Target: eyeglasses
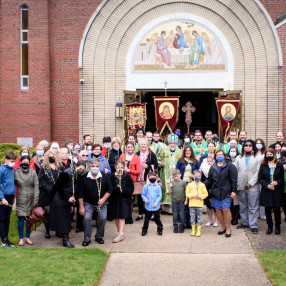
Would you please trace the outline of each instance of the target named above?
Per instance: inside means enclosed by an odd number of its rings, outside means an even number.
[[[82,157],[88,157],[88,155],[82,155]]]
[[[101,149],[94,149],[94,151],[101,151]]]

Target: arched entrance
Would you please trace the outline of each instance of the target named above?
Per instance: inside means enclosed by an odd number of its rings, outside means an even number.
[[[156,1],[103,1],[87,25],[82,41],[79,58],[80,78],[85,79],[80,89],[80,136],[86,133],[93,133],[95,128],[98,139],[106,135],[115,135],[121,133],[122,121],[115,118],[115,104],[118,98],[122,98],[122,91],[130,88],[135,89],[149,86],[153,88],[162,88],[163,78],[170,83],[169,88],[175,87],[188,88],[216,88],[242,90],[244,94],[243,103],[243,125],[252,139],[258,136],[265,138],[269,141],[274,139],[275,132],[281,128],[281,69],[282,61],[279,41],[272,23],[267,13],[259,2],[254,0],[244,2],[234,1],[227,5],[219,1],[185,1],[160,0]],[[201,72],[187,71],[166,71],[153,73],[134,70],[134,51],[148,32],[170,20],[190,22],[205,28],[221,42],[226,58],[226,70]]]

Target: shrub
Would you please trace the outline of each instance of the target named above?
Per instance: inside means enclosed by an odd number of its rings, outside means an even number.
[[[18,158],[20,151],[23,145],[21,145],[10,143],[2,143],[4,144],[0,144],[0,162],[1,164],[4,163],[6,153],[10,151],[14,152]],[[32,153],[36,150],[33,148],[29,148],[30,154],[32,157]]]

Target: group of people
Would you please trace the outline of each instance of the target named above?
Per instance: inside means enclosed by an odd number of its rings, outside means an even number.
[[[43,221],[45,228],[45,239],[51,239],[50,231],[55,231],[56,236],[62,239],[63,246],[73,248],[74,246],[69,240],[72,220],[76,219],[76,232],[84,232],[82,246],[87,246],[91,243],[92,221],[96,222],[95,242],[104,244],[104,233],[106,220],[114,220],[117,230],[117,235],[112,241],[116,243],[124,240],[124,225],[133,223],[132,213],[134,205],[138,205],[138,215],[135,220],[139,221],[144,219],[141,236],[147,235],[150,220],[154,220],[157,226],[158,235],[163,235],[163,225],[160,218],[161,212],[173,214],[173,233],[183,233],[185,228],[191,228],[191,236],[201,237],[203,208],[207,208],[208,218],[207,226],[219,227],[218,235],[231,236],[231,224],[241,228],[250,228],[254,235],[258,233],[257,221],[259,217],[267,220],[268,228],[266,234],[270,235],[273,231],[272,211],[275,219],[275,234],[280,235],[281,215],[281,206],[286,216],[286,187],[284,183],[286,160],[286,145],[282,131],[277,133],[277,142],[267,148],[264,141],[259,138],[255,140],[248,139],[246,131],[241,131],[238,138],[236,131],[231,131],[228,143],[220,144],[212,131],[206,131],[204,138],[200,130],[182,136],[178,128],[163,143],[158,132],[144,132],[143,128],[138,128],[135,135],[129,135],[124,144],[119,137],[104,137],[102,144],[93,144],[91,135],[85,135],[82,146],[68,139],[62,149],[57,142],[41,141],[31,155],[28,146],[23,146],[18,157],[12,152],[8,152],[5,157],[5,163],[0,166],[0,226],[1,246],[14,247],[8,238],[11,211],[16,197],[16,214],[18,218],[19,246],[23,246],[25,242],[31,245],[29,219],[33,207],[40,207],[44,210]],[[26,238],[24,242],[24,231],[26,223]],[[237,224],[240,217],[242,224]]]

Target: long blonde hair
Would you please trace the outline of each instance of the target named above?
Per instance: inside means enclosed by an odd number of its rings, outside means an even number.
[[[61,167],[62,167],[62,163],[57,153],[56,154],[53,150],[49,150],[44,154],[43,167],[48,168],[50,168],[49,155],[52,154],[53,154],[53,155],[55,159],[55,164],[57,169]]]

